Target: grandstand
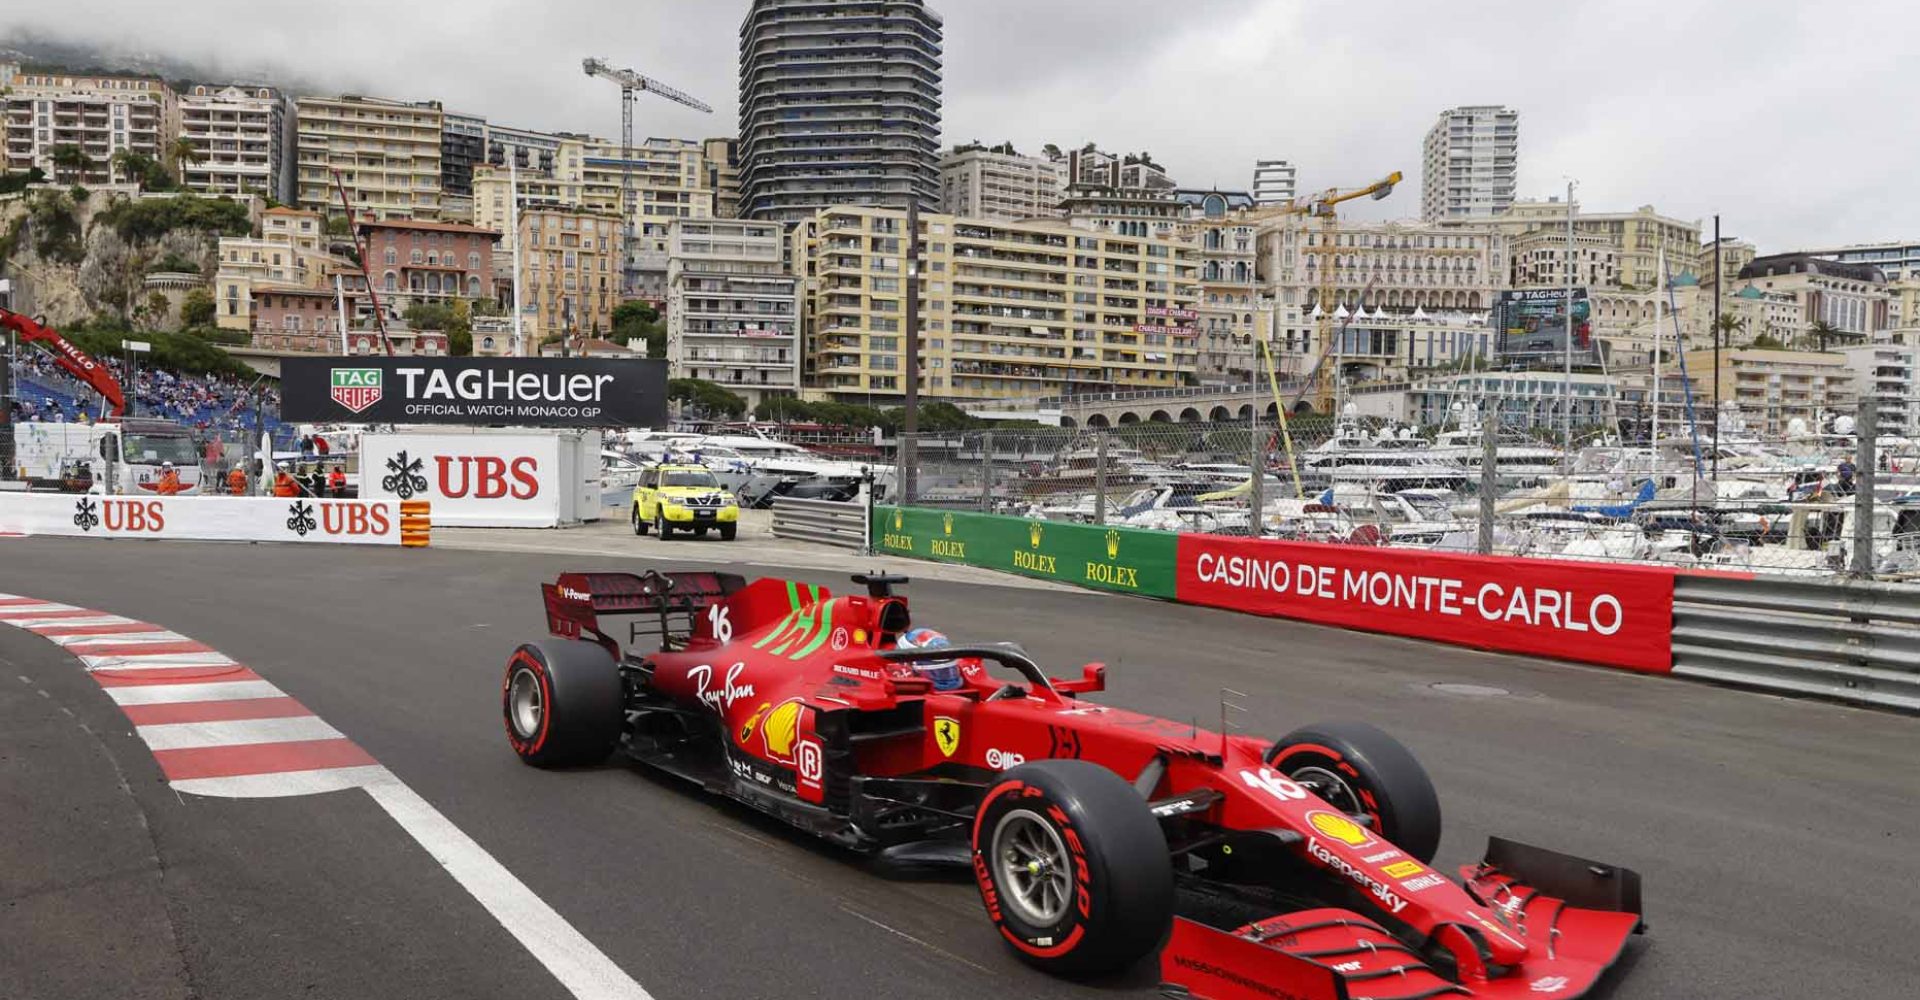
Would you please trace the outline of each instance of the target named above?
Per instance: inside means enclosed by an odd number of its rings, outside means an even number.
[[[232,380],[215,377],[179,375],[171,372],[142,369],[137,392],[129,391],[140,415],[171,420],[188,427],[221,434],[257,434],[260,428],[250,399],[240,406],[248,387]],[[47,359],[28,354],[14,366],[14,419],[74,422],[100,419],[106,406],[90,389],[64,374]],[[263,416],[265,426],[277,444],[291,445],[298,433],[277,418],[277,392],[269,390]],[[116,361],[107,364],[125,387],[126,381]]]

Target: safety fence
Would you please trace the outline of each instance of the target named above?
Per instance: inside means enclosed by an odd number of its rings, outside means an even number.
[[[73,537],[348,544],[426,547],[431,541],[431,507],[427,501],[337,500],[310,498],[80,495],[12,492],[0,494],[0,535],[52,535]]]
[[[1866,581],[1823,582],[1776,577],[1737,578],[1682,575],[1676,579],[1673,636],[1673,674],[1789,693],[1807,694],[1908,710],[1920,710],[1920,600],[1920,589]]]
[[[866,503],[832,501],[787,497],[781,497],[773,500],[771,532],[775,537],[809,542],[847,549],[865,549],[868,543],[868,509]]]
[[[927,508],[880,506],[873,511],[872,544],[878,552],[989,568],[1092,588],[1495,650],[1542,655],[1657,673],[1669,671],[1675,571],[1663,568],[1496,557],[1159,531]]]

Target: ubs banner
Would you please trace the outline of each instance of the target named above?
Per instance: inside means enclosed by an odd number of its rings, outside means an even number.
[[[292,422],[499,425],[597,428],[664,426],[666,422],[667,364],[664,360],[568,358],[376,357],[290,357],[282,360],[281,419]]]

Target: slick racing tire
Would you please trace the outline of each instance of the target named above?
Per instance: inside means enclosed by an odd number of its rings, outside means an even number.
[[[1434,787],[1423,767],[1405,746],[1378,728],[1358,722],[1333,722],[1304,726],[1282,737],[1266,755],[1269,766],[1314,791],[1316,795],[1348,813],[1372,818],[1372,831],[1420,862],[1430,863],[1438,847],[1442,828],[1440,807]]]
[[[1175,900],[1172,867],[1164,834],[1139,792],[1115,773],[1091,762],[1064,759],[1033,762],[1013,768],[989,789],[977,811],[972,837],[975,874],[987,913],[1009,945],[1028,963],[1055,974],[1090,975],[1125,968],[1156,951],[1170,930]]]
[[[640,506],[636,504],[632,506],[631,519],[633,531],[636,536],[645,536],[648,532],[650,526],[642,516]]]
[[[549,640],[520,645],[508,660],[502,692],[503,713],[509,743],[524,763],[544,767],[594,763],[604,759],[616,743],[624,721],[624,702],[618,669],[610,655],[598,645],[584,641]]]

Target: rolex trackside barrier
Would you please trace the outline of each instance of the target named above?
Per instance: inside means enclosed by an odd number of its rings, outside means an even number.
[[[875,552],[972,565],[1093,588],[1170,599],[1175,597],[1176,536],[1170,533],[931,509],[877,505],[873,513],[872,544]]]

